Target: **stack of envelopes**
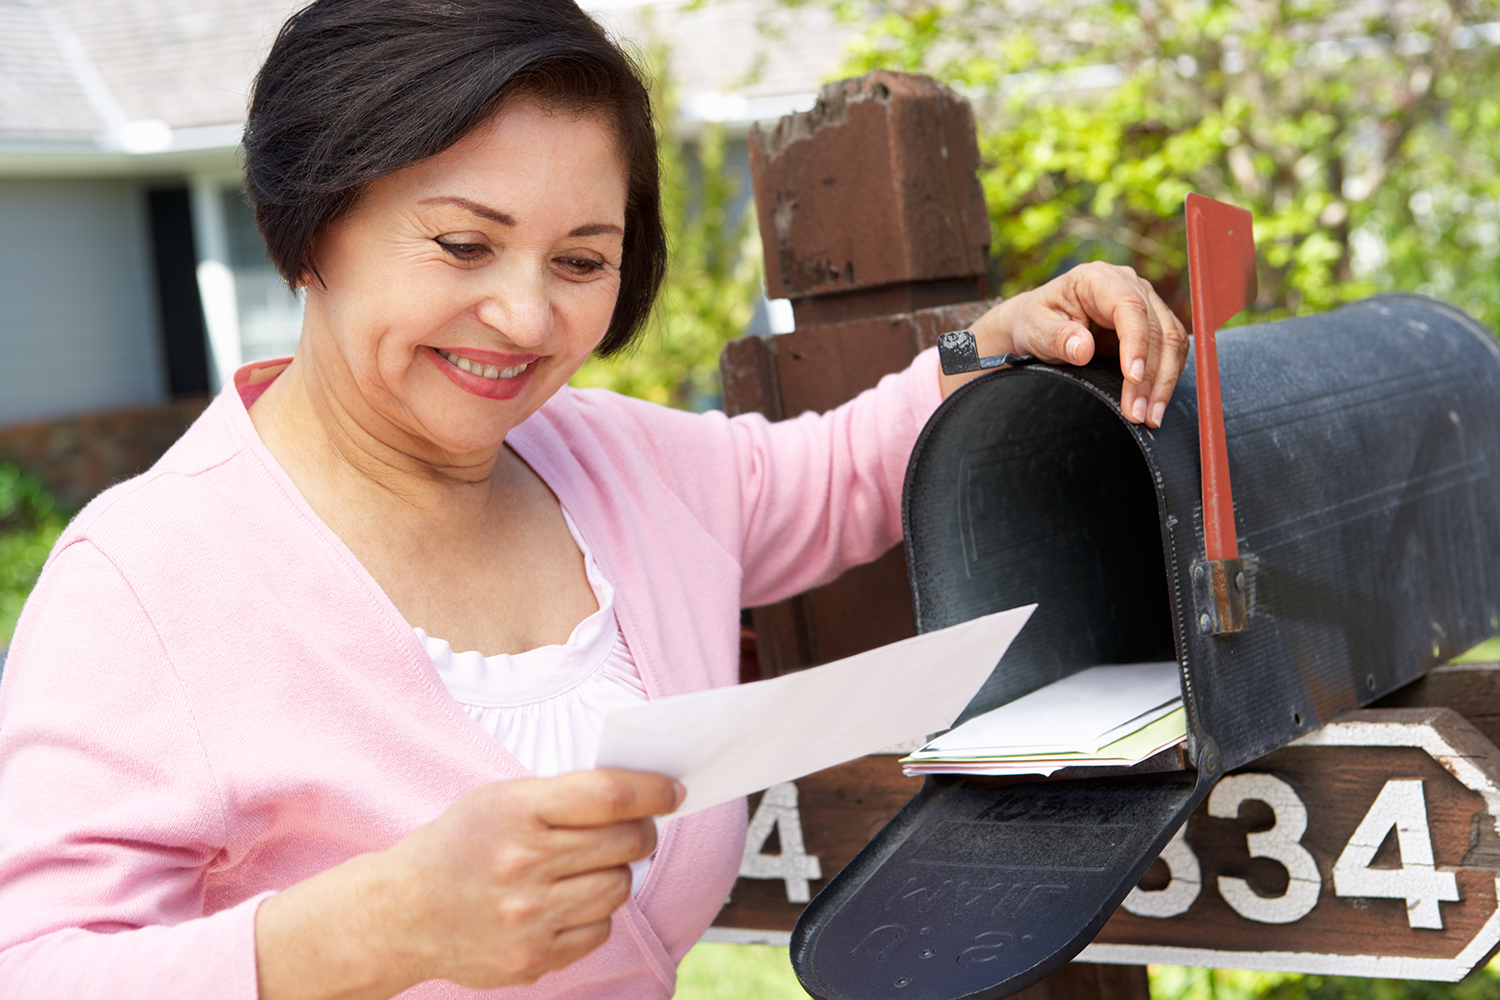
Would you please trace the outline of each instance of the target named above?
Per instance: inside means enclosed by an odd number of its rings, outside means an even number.
[[[901,761],[907,776],[942,773],[999,775],[1048,774],[1065,767],[1130,766],[1184,741],[1187,729],[1175,662],[1096,666],[1081,671],[972,719],[934,739]]]

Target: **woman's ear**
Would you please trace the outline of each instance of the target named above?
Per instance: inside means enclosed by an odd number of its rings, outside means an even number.
[[[303,262],[292,288],[303,290],[304,294],[315,283],[326,288],[326,283],[318,271],[310,253]]]
[[[294,291],[301,290],[305,293],[311,281],[313,272],[311,261],[312,257],[311,248],[307,249],[301,260],[295,279],[289,283]]]

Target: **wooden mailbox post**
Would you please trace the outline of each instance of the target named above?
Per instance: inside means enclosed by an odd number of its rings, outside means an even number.
[[[1225,777],[1078,961],[1020,994],[1032,1000],[1145,1000],[1146,962],[1452,980],[1487,960],[1500,941],[1500,663],[1440,667],[1374,709],[1356,712]],[[838,405],[907,363],[945,331],[964,328],[985,310],[989,225],[975,171],[979,161],[972,114],[965,100],[927,78],[880,72],[826,86],[814,111],[787,117],[772,131],[751,131],[751,158],[770,295],[792,299],[796,332],[734,340],[722,356],[726,410],[779,418]],[[751,801],[752,819],[741,877],[709,936],[722,940],[784,940],[804,905],[918,789],[921,780],[902,777],[895,755],[874,755],[770,790]],[[903,638],[914,632],[903,554],[898,549],[820,589],[753,612],[761,676],[774,676]],[[1047,886],[975,881],[908,887],[887,908],[937,920],[947,909],[980,905],[1013,911],[1046,904]]]
[[[757,411],[774,420],[837,406],[908,363],[942,333],[972,323],[985,309],[989,223],[976,173],[979,163],[972,112],[965,101],[929,79],[878,72],[826,86],[815,110],[787,117],[772,132],[751,131],[751,155],[769,295],[792,300],[797,330],[778,336],[750,336],[729,343],[721,360],[726,410],[732,414]],[[795,922],[809,887],[833,875],[913,795],[922,782],[902,776],[895,757],[884,754],[822,772],[753,800],[752,831],[744,869],[757,875],[741,879],[716,924],[722,930],[785,935]],[[769,677],[839,658],[915,634],[904,557],[899,548],[819,589],[753,612],[760,675]],[[786,849],[795,838],[800,816],[809,861]],[[782,854],[760,850],[773,832]]]

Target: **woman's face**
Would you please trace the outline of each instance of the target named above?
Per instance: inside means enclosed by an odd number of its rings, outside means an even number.
[[[343,406],[379,436],[403,438],[395,446],[444,461],[497,449],[508,430],[524,420],[571,377],[607,331],[619,287],[628,172],[611,131],[599,118],[549,109],[521,98],[451,149],[372,182],[353,209],[319,236],[312,255],[323,281],[308,275],[303,351],[330,392],[356,392]]]

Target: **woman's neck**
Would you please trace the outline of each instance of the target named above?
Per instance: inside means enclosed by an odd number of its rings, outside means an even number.
[[[366,403],[347,373],[329,372],[301,351],[252,404],[248,413],[263,442],[319,514],[333,526],[351,515],[398,517],[402,520],[439,518],[449,523],[483,515],[495,490],[507,478],[508,466],[519,461],[502,443],[490,452],[457,456],[442,453],[390,423]]]
[[[308,378],[308,366],[298,356],[251,406],[250,416],[263,441],[325,525],[346,544],[408,623],[465,648],[492,654],[521,652],[544,644],[564,643],[577,623],[598,609],[580,555],[550,488],[503,441],[484,462],[445,463],[411,450],[401,438],[388,436],[382,423],[369,423],[361,409],[342,404],[347,398],[334,387]]]

